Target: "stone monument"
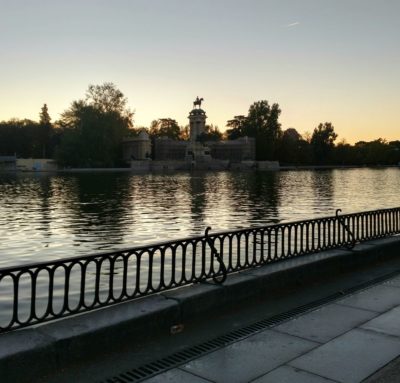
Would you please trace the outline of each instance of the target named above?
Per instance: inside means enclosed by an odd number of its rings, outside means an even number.
[[[128,137],[124,138],[122,143],[123,149],[123,157],[126,162],[141,160],[149,160],[151,153],[151,143],[150,138],[148,134],[145,130],[141,130],[137,137]]]
[[[205,111],[201,107],[201,103],[203,102],[203,98],[197,97],[193,104],[193,108],[190,112],[188,117],[190,126],[190,139],[186,151],[186,161],[190,163],[191,167],[200,168],[206,166],[211,160],[210,149],[205,146],[200,140],[202,134],[206,132],[205,126],[207,117]]]

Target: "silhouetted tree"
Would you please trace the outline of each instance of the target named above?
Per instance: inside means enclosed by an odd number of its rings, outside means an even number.
[[[63,132],[60,146],[58,150],[58,158],[61,164],[69,166],[98,167],[109,167],[119,165],[122,159],[122,138],[130,133],[130,129],[133,124],[132,120],[133,114],[127,107],[127,101],[123,94],[111,82],[98,86],[89,85],[85,100],[74,101],[69,108],[62,114],[60,122]]]
[[[263,100],[255,102],[251,105],[247,116],[237,116],[232,120],[228,121],[227,126],[233,127],[228,132],[228,138],[232,139],[244,136],[254,137],[256,141],[256,160],[272,160],[277,158],[278,142],[282,134],[280,122],[278,121],[281,110],[278,104],[269,105],[268,101]]]
[[[300,145],[301,135],[293,128],[289,128],[283,132],[280,142],[279,149],[278,158],[280,162],[285,163],[291,164],[295,164],[299,163],[299,152],[301,147]]]
[[[395,140],[397,141],[391,141],[389,142],[390,158],[390,163],[393,164],[400,165],[400,140]]]
[[[51,125],[51,118],[49,114],[47,104],[44,104],[39,115],[40,117],[39,124],[44,125]]]
[[[121,91],[113,83],[107,82],[101,85],[89,85],[88,89],[86,93],[86,103],[87,103],[103,113],[116,113],[122,118],[126,118],[131,125],[132,122],[133,114],[127,106],[127,99]]]
[[[246,116],[242,115],[237,115],[239,116],[235,116],[232,120],[228,120],[226,126],[230,129],[227,129],[226,134],[227,134],[227,138],[231,140],[236,139],[245,135],[243,130],[246,123]]]
[[[210,125],[206,125],[205,128],[205,132],[201,134],[198,138],[198,141],[202,142],[209,141],[219,141],[222,139],[223,135],[220,131],[218,127],[219,126]]]
[[[332,161],[334,164],[343,165],[348,165],[355,164],[356,160],[354,157],[355,152],[354,148],[343,139],[336,145],[332,153]]]
[[[49,114],[47,104],[44,104],[39,115],[40,119],[39,120],[40,140],[40,144],[42,148],[42,157],[44,158],[51,157],[53,153],[52,141],[53,129],[51,122],[51,118]]]
[[[334,126],[329,122],[324,123],[320,123],[317,128],[314,129],[311,139],[311,144],[313,151],[314,158],[314,162],[319,164],[328,163],[330,159],[331,154],[334,147],[334,142],[338,136],[334,131]]]
[[[12,119],[7,122],[4,121],[0,123],[0,155],[12,155],[16,154],[18,158],[39,158],[43,156],[43,146],[47,141],[47,133],[45,136],[43,128],[41,125],[34,121],[26,119],[22,120]]]
[[[152,121],[149,131],[149,133],[152,138],[161,137],[167,137],[171,139],[180,140],[181,130],[176,120],[169,118],[162,118],[157,120]]]
[[[264,100],[253,103],[250,107],[246,121],[245,127],[244,129],[245,135],[256,138],[256,159],[261,160],[273,160],[277,158],[277,153],[276,153],[278,141],[282,133],[281,128],[281,124],[277,121],[281,112],[278,104],[269,105],[268,101]]]
[[[313,161],[313,156],[311,144],[309,139],[303,135],[301,139],[300,139],[298,143],[299,147],[298,152],[298,164],[312,165]]]
[[[400,160],[400,150],[397,146],[395,140],[389,143],[385,140],[380,138],[369,142],[360,141],[355,144],[352,151],[352,159],[353,163],[360,165],[393,165],[397,164]]]

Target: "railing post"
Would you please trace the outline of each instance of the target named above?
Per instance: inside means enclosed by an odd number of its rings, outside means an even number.
[[[207,227],[205,231],[205,238],[209,246],[210,246],[212,255],[215,257],[218,262],[220,266],[220,271],[211,277],[215,283],[221,284],[226,280],[227,274],[227,270],[222,258],[223,257],[219,254],[214,245],[214,241],[209,237],[209,232],[211,229],[211,227]],[[221,276],[220,280],[218,277]]]

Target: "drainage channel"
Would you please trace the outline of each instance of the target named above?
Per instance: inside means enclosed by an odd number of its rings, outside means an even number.
[[[400,274],[399,270],[357,285],[339,292],[330,295],[324,298],[314,301],[291,310],[257,322],[239,329],[234,330],[226,334],[205,342],[188,348],[156,361],[131,370],[127,370],[113,377],[103,380],[98,383],[137,383],[147,379],[188,362],[194,359],[214,351],[267,329],[277,325],[313,310],[320,306],[330,303],[343,297],[368,288],[392,278]]]

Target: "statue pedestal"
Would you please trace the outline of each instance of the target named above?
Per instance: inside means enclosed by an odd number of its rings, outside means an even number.
[[[210,149],[197,140],[206,132],[206,119],[207,117],[205,111],[201,107],[202,98],[200,99],[197,97],[194,103],[194,108],[189,114],[190,136],[190,140],[187,146],[185,159],[191,169],[207,169],[212,160],[210,153]]]
[[[198,142],[190,142],[187,147],[186,152],[186,158],[185,156],[186,161],[191,163],[192,165],[196,166],[196,164],[203,163],[207,163],[211,162],[212,159],[210,153],[210,149],[204,146],[202,143]]]

